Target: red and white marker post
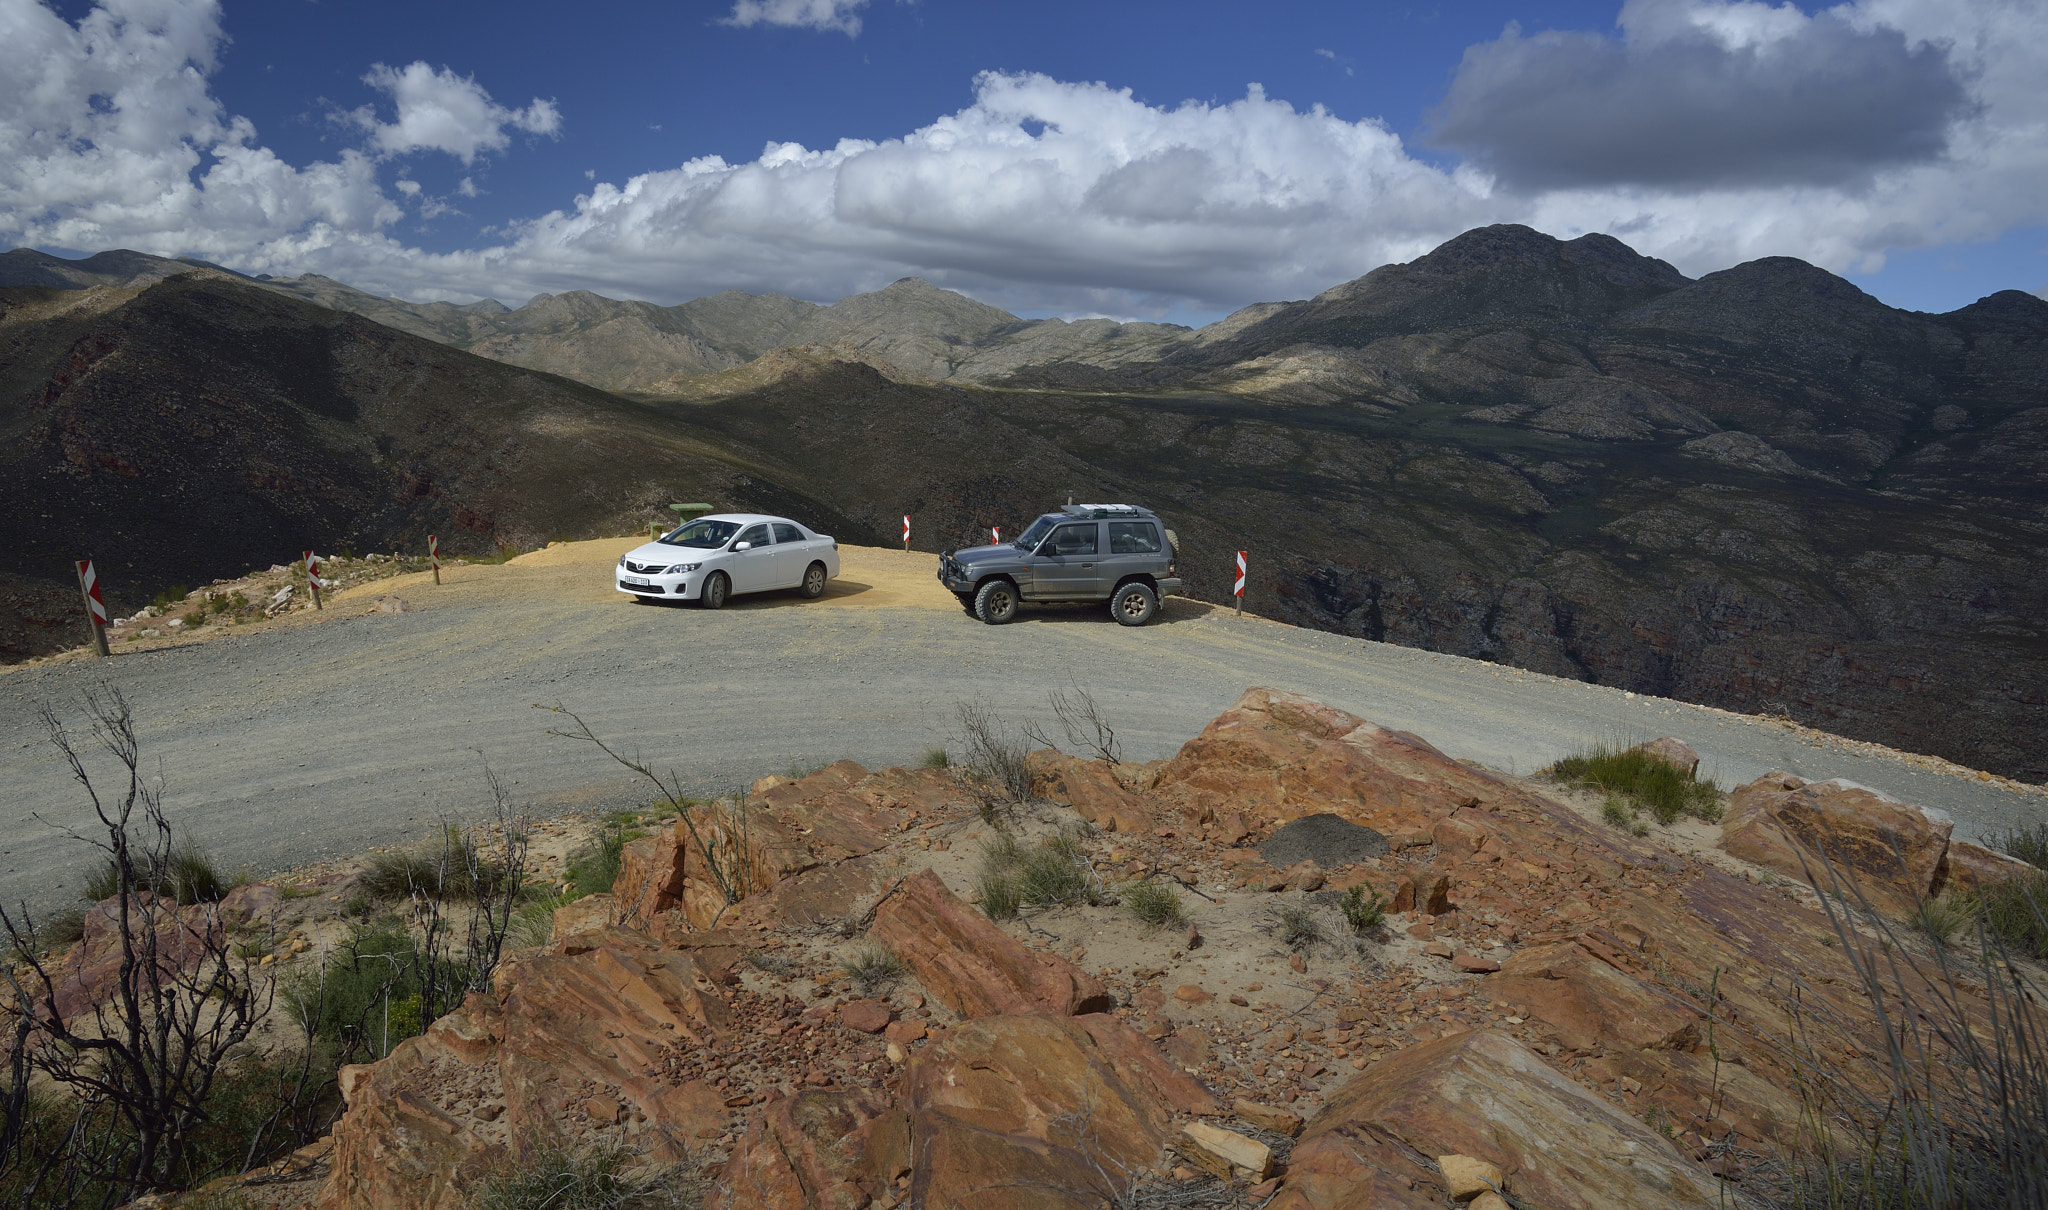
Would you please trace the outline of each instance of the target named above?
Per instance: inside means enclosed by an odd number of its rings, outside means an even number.
[[[905,551],[908,552],[909,548],[911,532],[911,526],[910,517],[907,515],[903,517],[903,542]]]
[[[76,568],[97,658],[107,658],[110,654],[105,632],[109,620],[107,610],[97,582],[96,572],[90,559],[76,561]]]
[[[1234,596],[1236,600],[1236,615],[1241,618],[1242,612],[1242,602],[1246,584],[1247,552],[1239,550],[1236,557],[1236,571],[1234,589]]]
[[[438,538],[430,535],[428,540],[429,550],[429,557],[435,584],[441,585],[441,568],[438,558]]]
[[[324,609],[321,596],[321,585],[317,558],[311,550],[303,552],[304,565],[307,571],[310,591],[316,610]]]
[[[1000,526],[992,527],[992,545],[1001,545],[1000,530]]]

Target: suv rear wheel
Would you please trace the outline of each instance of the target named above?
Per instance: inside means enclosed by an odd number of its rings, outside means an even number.
[[[1158,597],[1145,583],[1133,582],[1120,586],[1111,600],[1111,609],[1116,621],[1125,626],[1142,626],[1156,616],[1158,609]]]
[[[981,586],[974,597],[974,615],[987,624],[996,625],[1007,623],[1015,618],[1018,608],[1018,594],[1015,586],[1006,581],[995,580]]]

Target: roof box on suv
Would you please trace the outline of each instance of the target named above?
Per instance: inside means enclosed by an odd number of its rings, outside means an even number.
[[[1097,519],[1115,516],[1151,516],[1148,510],[1122,504],[1068,504],[1060,507],[1059,511],[1067,515]]]

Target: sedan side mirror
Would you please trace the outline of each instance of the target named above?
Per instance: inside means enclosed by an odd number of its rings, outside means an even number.
[[[749,550],[753,544],[749,542],[742,541],[735,543],[733,550],[737,552]]]

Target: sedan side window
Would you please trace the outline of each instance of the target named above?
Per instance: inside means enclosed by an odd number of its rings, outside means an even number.
[[[1055,529],[1049,540],[1049,553],[1058,555],[1091,556],[1097,554],[1097,524],[1091,523],[1063,525]]]
[[[754,547],[759,547],[767,544],[769,531],[766,524],[757,524],[746,529],[737,537],[736,544],[740,542],[750,543]]]
[[[1160,552],[1160,543],[1156,526],[1149,522],[1109,522],[1109,541],[1111,554],[1117,555],[1148,554]]]
[[[800,542],[805,540],[801,532],[795,525],[786,523],[775,523],[773,526],[776,543],[785,543]]]

